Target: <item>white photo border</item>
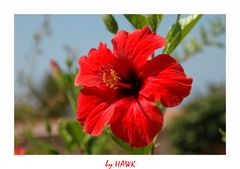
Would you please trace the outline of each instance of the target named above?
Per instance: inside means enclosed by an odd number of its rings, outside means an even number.
[[[121,160],[136,160],[136,169],[157,168],[182,168],[186,169],[199,168],[234,168],[239,168],[240,146],[240,135],[239,133],[240,125],[239,121],[240,117],[238,110],[239,106],[240,82],[240,56],[239,54],[240,24],[239,20],[240,16],[240,11],[238,11],[234,0],[202,0],[198,2],[191,0],[183,0],[185,1],[173,0],[166,1],[148,0],[144,2],[132,0],[119,1],[115,0],[91,0],[87,1],[79,0],[13,0],[9,0],[6,2],[1,2],[0,13],[0,37],[1,42],[0,51],[0,87],[1,93],[0,130],[0,168],[23,168],[28,169],[57,168],[61,169],[72,168],[105,168],[106,160],[112,161]],[[226,155],[156,155],[152,156],[136,155],[62,155],[58,156],[46,155],[36,155],[14,156],[14,14],[103,14],[105,13],[119,14],[122,13],[154,13],[175,14],[179,13],[184,14],[194,13],[211,14],[226,14],[226,84],[227,98],[226,103],[227,107],[226,116],[226,133],[227,137],[226,146]]]

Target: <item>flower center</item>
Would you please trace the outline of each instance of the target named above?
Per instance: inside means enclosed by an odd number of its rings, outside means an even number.
[[[133,96],[137,97],[142,86],[142,82],[141,77],[140,79],[136,71],[132,69],[130,69],[129,71],[128,69],[127,75],[124,80],[123,78],[121,81],[121,83],[126,84],[131,87],[124,87],[120,88],[121,93],[125,96]]]
[[[107,67],[109,68],[103,68],[102,73],[102,82],[107,86],[111,88],[118,89],[117,82],[122,78],[118,77],[118,76],[116,72],[110,67],[111,68]]]
[[[119,89],[119,87],[130,89],[132,88],[132,85],[130,84],[120,82],[121,79],[111,65],[106,65],[102,67],[101,73],[102,81],[107,87],[115,89]]]

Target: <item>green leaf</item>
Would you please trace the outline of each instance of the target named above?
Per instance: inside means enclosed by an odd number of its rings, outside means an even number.
[[[147,146],[143,148],[133,148],[128,144],[123,141],[114,135],[110,133],[109,133],[111,137],[115,142],[116,143],[122,147],[124,149],[131,153],[136,154],[150,154],[152,150],[153,146],[154,145],[150,144]]]
[[[167,32],[166,40],[169,42],[167,43],[171,43],[171,42],[174,38],[181,30],[181,26],[179,22],[180,17],[180,13],[179,15],[177,15],[176,21],[172,26],[168,33]]]
[[[106,14],[102,16],[102,18],[104,22],[106,27],[111,33],[116,34],[118,30],[118,25],[114,17],[112,17],[114,16],[110,14]]]
[[[77,73],[73,73],[65,75],[68,77],[68,87],[66,91],[65,89],[65,92],[70,103],[72,110],[74,113],[75,116],[77,104],[76,100],[77,102],[77,98],[82,88],[82,86],[75,87],[73,86],[76,74]]]
[[[160,24],[162,20],[164,15],[160,14],[150,14],[152,15],[147,15],[148,23],[148,24],[154,32],[156,32],[158,27],[159,27]]]
[[[80,143],[86,143],[86,142],[88,139],[87,135],[88,137],[88,135],[83,132],[83,128],[78,121],[70,121],[72,122],[68,122],[66,125],[66,128],[68,132],[71,136],[73,140],[74,143],[78,145],[80,145]]]
[[[162,20],[163,16],[162,14],[152,14],[148,15],[134,14],[126,14],[124,15],[127,20],[135,27],[133,28],[140,29],[144,27],[145,26],[149,26],[155,33],[160,24]]]
[[[77,104],[76,101],[78,99],[76,99],[74,91],[76,89],[71,89],[73,90],[69,90],[65,92],[69,102],[71,106],[72,110],[74,113],[75,115],[76,111]],[[74,88],[79,89],[77,87]]]
[[[170,54],[172,53],[179,44],[186,36],[192,29],[195,26],[202,16],[203,15],[192,15],[179,19],[177,19],[175,24],[174,24],[170,30],[167,35],[167,41],[168,43],[163,52],[163,53]]]
[[[45,151],[51,154],[59,154],[58,150],[52,145],[44,141],[31,137],[30,139],[29,137],[29,141],[34,145],[40,148],[40,149]]]
[[[88,141],[86,145],[86,153],[88,154],[92,154],[92,149],[94,145],[95,141],[96,143],[97,137],[91,137]]]
[[[124,14],[125,18],[134,26],[134,28],[138,29],[143,28],[146,24],[147,26],[148,22],[146,16],[139,14]]]
[[[69,133],[66,127],[66,123],[62,121],[60,121],[58,128],[59,135],[63,143],[65,148],[69,151],[71,151],[72,147],[74,143],[73,138]]]
[[[78,121],[61,121],[59,124],[59,134],[63,143],[65,148],[70,152],[72,150],[76,147],[79,148],[81,153],[85,153],[84,152],[86,148],[86,145],[88,142],[90,138],[91,137],[87,134],[83,132],[83,128],[79,123]]]

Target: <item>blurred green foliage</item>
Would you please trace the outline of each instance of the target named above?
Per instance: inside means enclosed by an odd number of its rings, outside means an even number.
[[[15,105],[15,120],[22,120],[37,117],[60,117],[65,116],[69,114],[69,104],[66,96],[64,92],[60,90],[60,89],[56,82],[52,76],[51,74],[47,74],[44,78],[42,84],[38,87],[34,86],[31,82],[28,83],[28,87],[29,91],[28,95],[28,99],[24,101],[18,101]],[[34,103],[28,102],[28,100],[34,101]],[[25,114],[21,113],[23,112],[27,113]]]
[[[51,36],[52,32],[50,21],[49,15],[44,15],[43,18],[43,22],[42,22],[40,27],[33,35],[34,44],[33,45],[32,51],[30,51],[32,55],[39,55],[45,52],[44,51],[41,47],[42,43],[42,42],[44,39]]]
[[[218,38],[219,37],[225,34],[226,30],[226,28],[225,21],[218,17],[217,16],[215,20],[210,20],[208,26],[206,26],[200,25],[199,34],[200,37],[190,37],[190,40],[186,41],[183,41],[180,46],[181,48],[181,50],[179,51],[175,51],[173,55],[174,55],[174,57],[180,61],[185,61],[189,59],[194,55],[198,53],[203,51],[205,48],[206,47],[214,46],[215,47],[221,48],[225,48],[225,42],[223,41],[219,41]]]
[[[144,27],[144,26],[148,26],[155,32],[156,32],[162,20],[164,15],[160,14],[151,14],[147,15],[137,14],[124,14],[124,16],[132,26],[136,29],[140,29]],[[106,14],[102,16],[104,23],[106,27],[111,33],[116,34],[118,30],[118,24],[116,20],[113,15],[109,14]]]
[[[219,132],[219,128],[225,131],[225,117],[226,107],[225,86],[211,86],[208,96],[201,96],[197,98],[187,105],[184,109],[181,115],[172,120],[171,124],[167,130],[168,136],[173,144],[181,154],[214,154],[225,153],[225,144],[221,140],[222,136]]]
[[[57,149],[55,145],[52,144],[47,142],[48,141],[44,141],[38,138],[32,137],[28,137],[28,142],[29,140],[30,146],[28,148],[28,153],[33,154],[48,154],[57,155],[61,153],[57,150]]]
[[[220,128],[219,127],[219,131],[222,136],[222,140],[225,144],[226,140],[226,132],[224,131]]]
[[[105,129],[102,135],[98,137],[93,137],[83,132],[83,128],[78,121],[66,121],[64,122],[62,121],[59,126],[59,133],[60,137],[64,144],[65,148],[68,152],[66,152],[72,154],[70,153],[76,152],[77,149],[79,154],[128,154],[128,152],[124,150],[120,147],[116,147],[116,145],[108,133],[108,129]]]

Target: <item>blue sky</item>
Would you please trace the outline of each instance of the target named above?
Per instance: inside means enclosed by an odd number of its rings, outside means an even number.
[[[65,44],[80,49],[79,56],[87,54],[89,49],[98,47],[99,42],[103,42],[107,43],[108,47],[112,49],[111,40],[113,36],[105,27],[100,15],[50,15],[49,18],[52,31],[51,36],[47,37],[42,40],[40,45],[44,52],[40,55],[34,56],[29,55],[34,44],[33,37],[34,32],[38,32],[44,19],[44,15],[15,15],[15,87],[16,95],[21,95],[28,90],[24,85],[20,85],[19,80],[19,73],[23,72],[32,79],[35,85],[39,85],[39,84],[46,73],[50,71],[49,60],[53,59],[57,60],[60,65],[63,66],[66,58],[66,53],[63,47]],[[193,77],[193,87],[190,99],[196,95],[206,93],[208,85],[214,83],[219,84],[217,83],[225,82],[226,77],[225,64],[225,49],[221,49],[214,47],[205,47],[203,52],[199,53],[189,60],[182,64],[187,75]],[[172,24],[173,24],[177,15],[165,15],[163,20],[157,33],[165,37]],[[188,36],[188,38],[193,37],[199,37],[199,26],[201,25],[208,26],[209,21],[215,19],[217,15],[204,15],[196,27],[191,32]],[[122,15],[115,15],[116,18],[119,24],[119,29],[123,29],[127,31],[132,31],[133,28]],[[225,42],[225,34],[218,39]],[[225,22],[225,15],[220,16]]]

